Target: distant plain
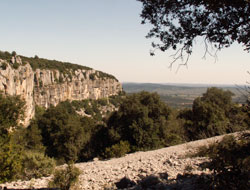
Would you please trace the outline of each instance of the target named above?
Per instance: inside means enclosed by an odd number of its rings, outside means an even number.
[[[128,94],[142,91],[155,92],[159,94],[162,100],[168,104],[169,106],[177,108],[191,108],[194,99],[200,96],[202,96],[202,94],[206,92],[207,88],[212,87],[216,87],[231,91],[234,94],[233,99],[234,102],[241,104],[246,102],[245,90],[245,86],[239,85],[223,85],[201,84],[175,84],[169,83],[171,84],[151,83],[122,83],[123,89]]]

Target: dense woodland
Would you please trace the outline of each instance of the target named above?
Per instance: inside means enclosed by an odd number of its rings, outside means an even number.
[[[91,160],[96,157],[103,159],[114,157],[119,157],[132,152],[151,150],[174,145],[190,141],[238,131],[245,130],[250,128],[250,111],[248,103],[240,106],[232,102],[232,93],[218,88],[208,88],[207,92],[194,100],[192,109],[187,109],[177,110],[169,106],[162,101],[157,93],[141,92],[133,94],[127,95],[123,93],[118,96],[114,96],[106,99],[96,100],[68,101],[62,102],[55,107],[53,106],[46,110],[41,107],[36,107],[36,115],[27,128],[23,128],[18,121],[22,119],[24,115],[25,103],[18,97],[14,96],[0,95],[0,171],[0,182],[4,182],[19,179],[29,179],[33,177],[39,177],[51,174],[56,164],[60,164],[74,162],[81,162]],[[118,108],[113,111],[107,110],[108,107]],[[85,110],[83,115],[78,114],[80,110]]]

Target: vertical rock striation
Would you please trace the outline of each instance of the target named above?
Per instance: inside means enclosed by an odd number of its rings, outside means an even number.
[[[115,78],[110,75],[103,74],[102,72],[91,69],[76,69],[67,70],[67,72],[63,73],[56,69],[37,69],[34,71],[29,63],[23,64],[21,58],[18,56],[14,56],[10,62],[0,59],[0,91],[10,95],[20,95],[26,102],[26,108],[24,124],[27,126],[30,120],[35,114],[35,104],[47,108],[52,105],[55,106],[61,101],[70,100],[97,99],[119,94],[122,90],[121,84]],[[15,63],[19,66],[14,66]]]

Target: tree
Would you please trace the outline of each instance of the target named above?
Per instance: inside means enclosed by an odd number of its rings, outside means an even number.
[[[129,96],[124,99],[119,108],[119,110],[113,113],[108,120],[107,125],[107,132],[102,133],[107,135],[106,141],[110,144],[107,144],[108,148],[106,149],[111,155],[110,150],[115,150],[121,152],[120,148],[122,147],[121,144],[125,144],[128,142],[131,147],[131,151],[146,150],[153,149],[161,147],[166,146],[167,130],[169,117],[171,113],[171,109],[163,102],[161,101],[159,96],[155,93],[142,92],[135,94]],[[128,146],[123,146],[128,150],[129,150]]]
[[[185,128],[187,130],[187,134],[190,140],[194,140],[201,139],[236,131],[248,129],[248,124],[249,120],[247,115],[244,111],[244,108],[237,107],[232,101],[232,96],[233,94],[229,91],[225,91],[219,88],[211,87],[213,88],[208,88],[206,93],[204,93],[202,97],[199,97],[194,100],[192,110],[185,110],[180,113],[180,117],[186,119]]]
[[[14,96],[4,95],[0,93],[0,137],[5,134],[7,134],[8,129],[9,129],[12,127],[16,127],[19,125],[19,121],[23,119],[24,115],[24,109],[25,105],[24,101],[21,100],[19,96]]]
[[[178,45],[182,45],[174,57],[177,59],[183,56],[186,51],[188,57],[192,52],[194,41],[197,37],[204,37],[204,41],[206,46],[206,54],[207,52],[207,44],[208,42],[212,44],[218,49],[230,46],[234,41],[242,44],[245,46],[245,50],[250,51],[250,0],[219,0],[221,1],[212,0],[137,0],[143,3],[143,9],[141,15],[143,24],[148,22],[154,26],[149,32],[147,36],[149,38],[156,38],[161,41],[158,43],[152,43],[154,50],[158,49],[164,51],[170,48],[176,50]],[[154,56],[154,51],[150,52]]]
[[[228,135],[223,138],[222,141],[211,144],[207,147],[208,146],[201,147],[196,155],[196,156],[203,157],[205,156],[210,158],[208,161],[202,164],[202,169],[209,169],[212,171],[210,175],[206,176],[206,181],[202,180],[200,184],[206,185],[196,189],[204,189],[209,190],[207,189],[222,190],[220,189],[234,190],[239,189],[244,190],[248,190],[250,187],[249,175],[250,167],[250,133],[246,131],[245,132],[236,134],[238,136],[232,136]]]
[[[23,150],[21,146],[15,144],[12,139],[11,136],[8,135],[8,136],[1,140],[0,143],[0,183],[3,183],[12,180],[16,179],[18,174],[21,172],[22,168],[22,160]]]
[[[38,121],[37,121],[39,129],[42,131],[43,143],[46,147],[46,152],[49,156],[57,158],[61,162],[77,161],[80,151],[83,146],[87,141],[89,137],[86,130],[82,124],[81,118],[76,113],[70,103],[66,101],[59,104],[55,107],[51,107],[44,113],[42,117],[38,118]]]

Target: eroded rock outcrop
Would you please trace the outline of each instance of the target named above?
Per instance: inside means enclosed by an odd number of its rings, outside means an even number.
[[[24,125],[28,124],[30,120],[34,115],[35,111],[35,104],[47,108],[51,105],[57,105],[59,102],[67,100],[81,100],[90,98],[91,99],[97,99],[119,94],[122,89],[121,83],[120,83],[112,76],[90,68],[84,69],[68,69],[67,72],[61,72],[56,69],[32,69],[31,65],[28,63],[23,64],[21,59],[19,56],[15,56],[9,61],[0,59],[0,91],[10,95],[20,95],[26,102],[26,115]]]
[[[26,103],[25,116],[26,116],[23,122],[24,125],[27,125],[32,117],[34,116],[35,111],[35,107],[33,95],[34,87],[34,74],[32,69],[30,65],[28,64],[24,65],[23,66],[21,61],[18,57],[17,61],[18,59],[20,66],[16,69],[13,68],[8,62],[4,60],[0,60],[0,91],[1,91],[6,94],[13,95],[19,95]]]

